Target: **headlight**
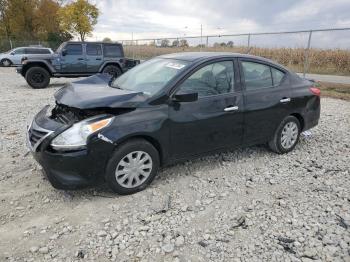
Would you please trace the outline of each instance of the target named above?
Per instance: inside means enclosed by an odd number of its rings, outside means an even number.
[[[110,124],[113,119],[113,117],[104,119],[98,118],[88,119],[77,123],[57,136],[51,143],[52,147],[57,150],[74,150],[84,148],[86,145],[88,136],[106,127]]]

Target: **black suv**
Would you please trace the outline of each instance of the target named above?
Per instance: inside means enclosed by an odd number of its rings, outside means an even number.
[[[98,73],[105,73],[116,77],[120,75],[128,69],[138,63],[139,61],[127,59],[124,56],[123,48],[121,44],[117,43],[85,42],[64,42],[57,50],[54,54],[45,56],[39,56],[23,57],[22,62],[22,66],[17,67],[17,72],[21,74],[26,80],[29,85],[34,88],[44,88],[48,86],[51,77],[76,77],[89,76]]]
[[[37,114],[28,130],[28,145],[37,161],[41,164],[53,186],[57,188],[74,188],[105,180],[116,193],[129,194],[142,190],[154,179],[159,166],[203,155],[208,153],[266,142],[273,151],[281,154],[289,152],[296,146],[301,132],[309,129],[318,124],[320,113],[320,90],[314,87],[312,83],[270,60],[252,56],[228,53],[178,53],[154,58],[139,65],[117,78],[108,85],[103,79],[104,75],[96,75],[62,88],[55,94],[56,106],[49,112],[47,106]]]

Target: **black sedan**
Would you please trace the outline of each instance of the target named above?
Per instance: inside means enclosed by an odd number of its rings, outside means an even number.
[[[98,75],[70,84],[55,93],[56,105],[51,111],[47,106],[37,114],[28,128],[27,143],[35,158],[42,166],[49,180],[54,187],[62,189],[72,189],[105,181],[118,194],[130,194],[144,189],[152,182],[160,166],[218,151],[232,149],[236,147],[267,143],[274,152],[282,154],[289,152],[296,146],[301,132],[317,125],[320,117],[320,90],[307,81],[280,65],[263,58],[247,55],[228,53],[178,53],[156,57],[137,66],[118,78],[108,81],[105,76]]]

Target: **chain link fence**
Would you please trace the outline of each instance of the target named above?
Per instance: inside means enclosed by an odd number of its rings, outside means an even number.
[[[339,28],[335,29],[330,29],[299,31],[256,33],[221,35],[195,36],[186,36],[171,38],[139,39],[129,40],[118,40],[124,45],[125,55],[130,58],[145,60],[155,56],[170,53],[180,52],[201,51],[228,52],[247,53],[260,56],[271,59],[297,72],[304,73],[330,74],[337,75],[350,75],[350,28]],[[40,45],[46,47],[50,47],[54,50],[62,43],[58,42],[22,41],[8,40],[0,37],[0,52],[7,51],[16,47],[31,46]]]
[[[128,40],[118,40],[124,45],[124,49],[127,56],[137,59],[147,59],[159,55],[178,52],[202,51],[229,52],[246,53],[261,56],[276,61],[297,72],[306,73],[345,75],[350,75],[350,28],[339,28],[335,29],[325,29],[298,31],[255,33],[224,35],[192,36],[186,36],[175,38],[142,39]]]
[[[40,46],[52,48],[54,50],[56,50],[59,46],[62,43],[58,41],[42,41],[22,40],[8,40],[3,37],[0,36],[0,53],[8,51],[14,48],[21,47],[36,46]]]

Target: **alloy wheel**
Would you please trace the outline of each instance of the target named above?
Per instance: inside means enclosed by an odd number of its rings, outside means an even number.
[[[299,131],[298,128],[297,124],[294,122],[287,122],[283,128],[281,134],[281,144],[284,149],[288,149],[292,148],[297,141]]]

